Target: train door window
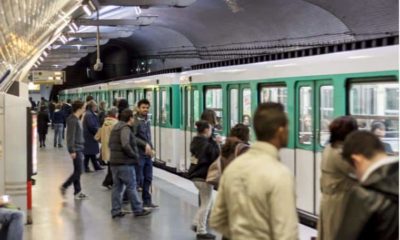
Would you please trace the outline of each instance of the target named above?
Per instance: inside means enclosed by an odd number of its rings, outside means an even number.
[[[334,117],[334,108],[333,104],[334,100],[333,95],[333,86],[320,86],[319,91],[320,89],[320,95],[319,93],[320,98],[319,105],[320,103],[319,109],[320,119],[319,117],[320,122],[320,126],[319,135],[320,145],[323,146],[327,143],[330,135],[329,130],[329,125],[333,119]]]
[[[191,89],[192,88],[188,87],[186,89],[186,112],[187,116],[186,123],[187,129],[189,129],[189,131],[192,127],[192,116],[191,112],[192,108],[191,99],[192,101],[191,94]]]
[[[150,119],[154,120],[153,119],[153,115],[152,113],[153,113],[155,109],[153,108],[155,108],[153,102],[153,93],[152,89],[146,89],[145,92],[145,99],[147,99],[150,103],[150,108],[149,115]]]
[[[230,89],[230,126],[231,128],[237,124],[238,122],[239,124],[239,106],[238,102],[239,94],[239,90],[236,88],[232,88],[234,89]]]
[[[312,144],[313,136],[313,108],[312,104],[313,104],[312,100],[313,98],[312,91],[312,87],[308,86],[302,86],[299,90],[299,97],[300,95],[299,104],[299,143],[301,144],[310,145]]]
[[[283,104],[285,108],[285,111],[287,111],[287,87],[283,86],[262,86],[260,90],[260,101],[261,103],[268,102],[277,102]]]
[[[167,98],[167,93],[166,89],[162,89],[161,92],[161,124],[167,124],[169,122],[168,115],[168,106],[169,102]]]
[[[193,115],[194,121],[198,121],[200,118],[200,93],[198,89],[194,89],[193,92]]]
[[[135,104],[134,99],[134,95],[133,91],[129,90],[128,93],[127,99],[130,106],[133,106]]]
[[[399,113],[399,91],[397,82],[381,82],[366,82],[352,83],[349,88],[350,114],[356,118],[360,130],[365,130],[372,131],[381,139],[385,146],[387,153],[392,154],[398,154],[399,148],[399,127],[398,123],[399,119],[398,117]]]
[[[251,124],[252,109],[251,108],[251,92],[250,88],[246,88],[242,89],[242,123],[247,126],[250,126]]]
[[[222,107],[223,103],[222,94],[222,89],[220,88],[208,88],[206,89],[205,100],[205,105],[206,109],[209,109],[214,110],[217,116],[217,122],[216,126],[215,126],[217,130],[222,130],[223,124],[223,111]]]

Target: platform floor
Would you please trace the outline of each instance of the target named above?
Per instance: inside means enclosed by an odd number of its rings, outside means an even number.
[[[156,210],[149,216],[138,218],[128,215],[121,219],[113,220],[110,215],[111,201],[111,191],[101,186],[106,172],[102,171],[83,174],[81,180],[84,192],[88,194],[90,198],[82,201],[77,201],[73,199],[72,187],[68,191],[68,198],[63,201],[59,192],[59,187],[72,171],[72,163],[65,148],[52,148],[52,139],[49,139],[46,149],[38,149],[38,175],[34,177],[37,183],[33,188],[33,224],[25,227],[24,240],[89,240],[93,239],[100,240],[121,239],[160,240],[188,240],[195,239],[195,234],[189,229],[197,207],[197,196],[195,187],[187,180],[159,169],[155,169],[155,176],[153,190],[154,202],[161,206]],[[300,239],[309,240],[312,236],[316,236],[316,230],[300,225]],[[130,205],[125,206],[130,211]],[[52,136],[51,131],[48,137]]]

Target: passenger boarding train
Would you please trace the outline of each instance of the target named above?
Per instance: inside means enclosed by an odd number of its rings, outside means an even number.
[[[281,160],[293,173],[296,179],[297,207],[303,216],[317,217],[319,209],[320,186],[319,182],[320,172],[321,152],[329,137],[328,125],[336,116],[351,115],[357,119],[361,129],[369,129],[373,122],[380,121],[386,125],[386,135],[382,140],[390,144],[395,152],[398,152],[399,111],[398,64],[398,45],[313,56],[216,68],[157,75],[130,79],[65,90],[58,95],[61,100],[72,99],[85,99],[89,94],[99,101],[106,101],[110,107],[114,98],[126,98],[132,107],[139,99],[146,98],[151,102],[152,107],[153,141],[156,152],[156,161],[177,172],[186,172],[190,164],[190,142],[195,133],[194,122],[198,120],[202,111],[207,108],[215,110],[218,116],[218,133],[225,136],[236,123],[243,122],[251,126],[251,119],[258,103],[270,101],[279,102],[284,105],[289,119],[290,136],[287,148],[281,150]]]

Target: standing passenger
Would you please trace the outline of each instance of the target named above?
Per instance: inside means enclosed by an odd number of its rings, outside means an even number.
[[[96,114],[95,113],[97,106],[96,102],[93,100],[91,100],[86,108],[86,110],[83,122],[83,126],[85,142],[84,154],[85,156],[84,162],[85,172],[91,172],[89,165],[89,160],[92,162],[93,166],[96,171],[104,169],[99,165],[96,156],[99,152],[99,144],[94,138],[99,128],[99,122]]]
[[[37,128],[39,136],[40,148],[45,147],[46,147],[46,136],[48,132],[48,125],[50,121],[48,112],[46,110],[46,106],[41,104],[37,119],[38,128]]]
[[[64,128],[62,133],[62,137],[64,140],[65,132],[66,124],[66,120],[70,115],[71,113],[72,115],[72,108],[71,103],[72,103],[71,99],[67,99],[67,102],[62,105],[62,110],[64,114]]]
[[[144,206],[148,208],[157,208],[158,206],[152,202],[151,189],[153,174],[153,164],[152,159],[153,155],[153,147],[151,137],[151,122],[148,116],[150,106],[150,102],[146,99],[143,99],[138,102],[138,111],[135,117],[135,121],[134,132],[136,133],[137,141],[139,148],[139,164],[136,169],[136,173],[138,174],[139,182],[139,187],[142,187],[142,195]]]
[[[81,123],[79,119],[85,110],[84,102],[79,101],[75,101],[72,105],[72,110],[73,114],[70,115],[67,120],[67,147],[71,157],[73,161],[74,170],[72,175],[68,178],[60,188],[61,193],[64,198],[68,187],[72,184],[74,185],[74,193],[75,199],[79,199],[78,200],[87,198],[87,195],[81,192],[81,188],[80,177],[82,169],[84,142],[83,131]]]
[[[288,139],[288,120],[285,114],[283,105],[276,103],[264,103],[259,105],[254,116],[253,126],[258,141],[252,145],[248,151],[235,159],[223,173],[220,183],[216,202],[211,214],[210,225],[229,239],[234,240],[260,239],[267,240],[273,239],[298,240],[298,221],[296,207],[294,184],[294,177],[288,168],[280,162],[278,152],[280,148],[286,147]]]
[[[198,210],[194,219],[193,229],[197,231],[197,239],[215,239],[214,235],[207,232],[207,218],[211,208],[212,202],[212,193],[213,185],[206,183],[207,173],[210,166],[219,156],[220,152],[218,144],[214,141],[210,141],[212,133],[212,126],[207,121],[201,120],[196,122],[197,134],[193,139],[190,146],[191,156],[191,164],[188,173],[191,180],[199,191],[200,197],[200,207]]]
[[[62,148],[62,137],[64,126],[64,116],[65,116],[62,110],[61,109],[61,104],[57,104],[56,106],[55,113],[54,111],[52,122],[54,126],[55,131],[54,132],[54,147],[57,147]]]
[[[237,157],[245,152],[249,149],[249,145],[250,133],[248,126],[244,124],[239,123],[234,126],[231,130],[229,136],[226,140],[224,145],[222,146],[221,153],[221,167],[222,173],[226,167]]]
[[[385,152],[385,148],[379,138],[372,133],[365,131],[358,131],[350,134],[345,140],[343,150],[343,158],[355,167],[355,171],[359,184],[353,188],[344,207],[345,215],[340,221],[340,226],[334,239],[341,240],[387,240],[398,239],[399,235],[399,207],[398,203],[399,183],[399,166],[398,159],[388,157]]]
[[[358,129],[357,123],[355,119],[349,116],[344,116],[335,119],[329,126],[330,134],[329,144],[325,148],[322,154],[321,171],[321,175],[320,182],[322,195],[321,198],[319,223],[318,224],[318,240],[333,240],[336,233],[343,215],[342,209],[351,189],[356,183],[356,179],[350,177],[350,174],[354,172],[353,168],[348,162],[344,161],[341,155],[342,151],[343,143],[347,135]]]
[[[128,198],[130,201],[132,210],[135,216],[142,216],[150,214],[150,211],[144,209],[136,188],[135,170],[134,166],[138,164],[139,159],[136,139],[131,127],[134,122],[133,112],[129,109],[125,109],[120,115],[120,120],[113,128],[111,132],[109,141],[110,153],[110,164],[113,177],[112,196],[112,218],[122,217],[126,214],[122,212],[122,193],[124,185],[126,186],[126,191]]]

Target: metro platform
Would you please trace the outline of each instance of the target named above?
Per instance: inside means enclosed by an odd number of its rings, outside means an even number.
[[[38,149],[38,174],[34,177],[36,184],[33,188],[33,205],[32,214],[33,224],[25,226],[24,235],[24,240],[89,240],[93,239],[100,240],[120,239],[149,240],[189,240],[196,239],[195,233],[191,231],[190,227],[197,208],[197,190],[189,180],[183,178],[160,169],[154,168],[153,193],[154,202],[161,207],[153,211],[152,215],[136,218],[129,214],[119,219],[112,219],[110,211],[111,207],[111,191],[101,186],[107,170],[82,174],[81,180],[83,192],[90,196],[85,200],[74,200],[72,186],[67,193],[67,197],[64,201],[60,194],[59,187],[72,172],[72,163],[65,148],[54,148],[52,142],[53,131],[49,129],[49,133],[47,137],[47,147]],[[309,240],[317,235],[316,230],[299,224],[299,239],[304,240]],[[125,209],[130,212],[130,205],[126,204]],[[222,237],[217,234],[218,240]]]

